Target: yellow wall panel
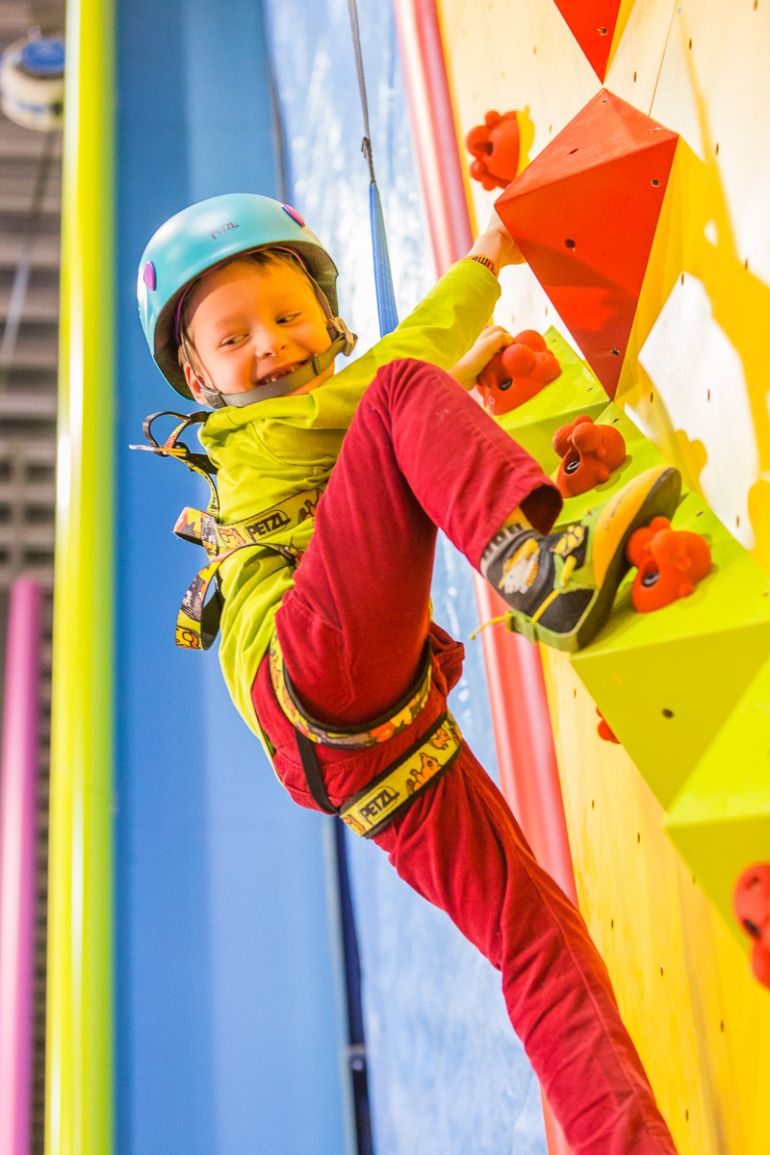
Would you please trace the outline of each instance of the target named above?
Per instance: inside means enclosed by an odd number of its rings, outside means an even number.
[[[607,87],[681,136],[621,382],[619,399],[666,456],[681,467],[690,486],[701,491],[724,523],[770,572],[770,395],[764,335],[770,314],[770,119],[766,115],[770,84],[770,1],[751,0],[637,0],[623,11],[626,21],[605,81]],[[546,674],[581,907],[611,970],[618,997],[683,1155],[763,1155],[770,1147],[770,994],[754,981],[738,941],[707,901],[661,829],[662,811],[624,751],[597,738],[594,706],[566,656],[546,654]],[[441,0],[445,45],[460,134],[481,121],[488,108],[526,110],[531,122],[528,158],[534,157],[595,94],[600,84],[551,0]],[[554,326],[569,335],[531,273],[523,267],[505,271],[497,320],[513,329]],[[496,196],[472,182],[471,194],[479,223],[487,219]]]
[[[770,570],[770,417],[765,335],[770,308],[770,220],[765,208],[770,182],[770,126],[764,114],[770,83],[766,63],[770,49],[770,5],[746,0],[726,6],[715,0],[677,3],[649,113],[681,136],[666,218],[660,227],[623,375],[622,390],[646,431],[681,467],[729,528],[766,569]]]
[[[761,1155],[767,1148],[770,1106],[765,1090],[770,1083],[770,996],[751,977],[746,953],[709,903],[661,830],[662,810],[621,748],[597,738],[594,705],[565,655],[543,651],[548,689],[580,905],[612,975],[625,1021],[637,1044],[682,1155]]]

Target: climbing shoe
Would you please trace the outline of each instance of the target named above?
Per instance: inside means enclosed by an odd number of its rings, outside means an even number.
[[[679,501],[681,480],[677,469],[656,466],[640,474],[605,503],[576,523],[568,524],[551,534],[541,534],[532,528],[515,524],[504,527],[486,547],[481,562],[481,572],[511,608],[505,619],[511,629],[531,639],[562,650],[574,652],[590,642],[609,616],[617,589],[630,564],[625,553],[630,534],[657,516],[672,517]]]

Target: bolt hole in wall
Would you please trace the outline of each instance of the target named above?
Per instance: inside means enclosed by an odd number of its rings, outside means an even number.
[[[505,1016],[497,974],[440,914],[408,889],[373,845],[360,841],[349,848],[364,979],[364,1007],[375,1144],[378,1155],[461,1155],[470,1150],[496,1155],[546,1155],[539,1090]],[[331,0],[302,7],[302,21],[297,20],[298,5],[274,0],[265,6],[272,59],[280,62],[276,77],[282,124],[288,152],[288,195],[328,247],[340,268],[341,311],[360,335],[359,350],[366,350],[378,337],[371,262],[361,258],[370,251],[367,167],[360,154],[362,125],[347,6]],[[433,272],[389,4],[358,0],[375,166],[382,199],[399,313],[403,318],[433,283]],[[435,618],[463,641],[478,623],[468,563],[441,540],[433,596]],[[494,771],[494,757],[481,645],[466,645],[465,676],[453,694],[452,709],[481,762]],[[309,77],[308,85],[295,84],[296,76]]]

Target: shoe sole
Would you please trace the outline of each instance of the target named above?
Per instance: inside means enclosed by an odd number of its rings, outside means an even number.
[[[512,614],[515,630],[534,640],[566,652],[575,652],[585,647],[601,629],[610,615],[618,587],[631,566],[626,556],[628,540],[635,530],[645,525],[656,516],[672,517],[679,503],[681,490],[681,475],[673,467],[653,467],[632,480],[599,511],[593,530],[595,537],[591,557],[598,588],[594,599],[574,630],[569,633],[557,633],[523,615]]]

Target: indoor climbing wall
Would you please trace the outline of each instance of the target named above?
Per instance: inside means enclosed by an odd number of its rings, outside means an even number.
[[[714,568],[692,595],[654,613],[634,613],[626,585],[612,625],[577,658],[543,654],[581,909],[610,967],[620,1002],[682,1153],[752,1155],[766,1149],[770,1110],[764,1090],[770,1077],[770,994],[750,974],[748,941],[731,912],[732,887],[745,865],[770,858],[770,799],[768,767],[770,700],[770,424],[764,347],[770,277],[770,227],[764,207],[770,187],[770,156],[763,112],[770,85],[763,62],[770,46],[769,0],[736,0],[728,10],[716,0],[534,0],[516,5],[490,0],[482,11],[467,0],[442,0],[443,34],[461,139],[490,110],[517,111],[520,151],[517,179],[506,189],[468,189],[481,225],[495,202],[529,262],[506,273],[497,319],[513,331],[538,328],[565,362],[564,376],[501,421],[556,472],[560,460],[549,446],[553,430],[584,412],[625,434],[628,457],[600,491],[605,495],[649,465],[668,461],[681,469],[685,493],[673,527],[701,532],[710,545]],[[603,741],[597,734],[597,704],[623,745]],[[595,495],[571,498],[570,518],[595,502]]]

